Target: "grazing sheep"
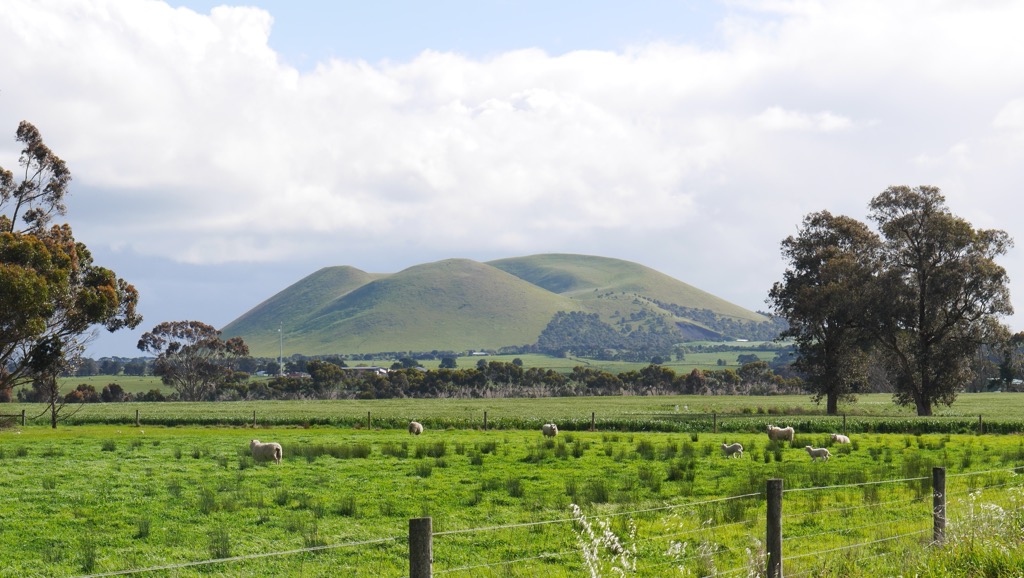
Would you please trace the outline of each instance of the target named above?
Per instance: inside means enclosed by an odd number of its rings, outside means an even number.
[[[834,434],[830,434],[831,439],[834,443],[843,444],[850,444],[850,438],[845,435],[833,433]]]
[[[823,461],[827,461],[832,456],[827,448],[814,448],[808,445],[805,448],[813,461],[815,461],[819,458],[823,458]]]
[[[795,431],[793,427],[780,428],[769,424],[767,427],[767,431],[768,437],[772,440],[783,440],[788,441],[791,443],[794,441]]]
[[[722,445],[722,449],[724,453],[727,457],[742,457],[743,451],[743,446],[739,443],[735,443],[728,445],[724,443]]]
[[[420,423],[415,421],[411,421],[408,426],[408,430],[410,434],[419,435],[424,431],[424,426]]]
[[[278,443],[274,442],[262,443],[258,440],[253,439],[250,443],[250,448],[255,461],[273,460],[277,464],[281,463],[283,452],[282,446]]]
[[[549,437],[553,437],[557,436],[558,432],[557,426],[553,423],[547,423],[542,426],[542,432],[544,436]]]

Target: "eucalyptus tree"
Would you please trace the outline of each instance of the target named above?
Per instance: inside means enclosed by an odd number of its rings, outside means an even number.
[[[797,235],[782,240],[781,251],[788,264],[781,281],[773,284],[768,300],[776,314],[786,319],[790,325],[779,337],[794,339],[796,357],[793,366],[803,373],[817,401],[825,398],[827,414],[836,414],[840,400],[852,400],[854,386],[865,379],[867,352],[870,347],[870,334],[866,330],[865,324],[882,243],[878,236],[863,223],[845,216],[835,216],[826,211],[806,215]]]
[[[17,129],[16,140],[22,145],[17,174],[0,166],[0,391],[9,391],[14,385],[40,380],[53,381],[60,372],[70,369],[92,327],[102,325],[110,331],[136,327],[143,319],[136,312],[138,294],[135,288],[109,270],[95,265],[86,246],[75,239],[69,225],[50,224],[54,216],[66,214],[64,199],[70,190],[71,174],[64,162],[46,146],[38,130],[24,120]]]
[[[214,399],[220,386],[228,382],[233,376],[233,360],[250,355],[248,347],[240,337],[234,337],[224,341],[220,337],[221,332],[208,324],[198,321],[163,322],[141,337],[137,346],[141,351],[157,355],[152,373],[161,377],[163,383],[174,388],[182,401],[205,401]]]
[[[971,379],[971,362],[980,345],[1006,343],[1010,334],[999,317],[1012,314],[1007,273],[995,260],[1013,246],[1012,240],[1004,231],[975,229],[966,220],[951,214],[938,187],[895,186],[887,189],[869,202],[869,218],[876,223],[884,244],[868,326],[873,333],[884,363],[896,389],[895,398],[898,403],[915,406],[918,416],[932,415],[935,403],[952,404],[960,390]]]

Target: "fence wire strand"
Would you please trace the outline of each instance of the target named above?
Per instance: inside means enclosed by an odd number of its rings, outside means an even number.
[[[882,507],[897,504],[914,502],[921,500],[918,498],[906,498],[906,499],[887,501],[889,502],[868,503],[856,506],[852,506],[841,508],[837,508],[825,510],[818,510],[787,514],[782,516],[783,520],[791,518],[803,517],[809,514],[813,514],[817,516],[833,513],[850,511],[859,509],[875,507]]]
[[[528,561],[541,559],[561,557],[573,554],[577,554],[578,550],[572,550],[555,553],[545,553],[540,555],[499,562],[473,565],[459,567],[442,570],[434,570],[433,573],[435,575],[466,571],[482,568],[498,567]]]
[[[947,474],[947,479],[950,478],[965,477],[982,475],[994,473],[1010,473],[1016,475],[1018,470],[1024,469],[1024,466],[1017,466],[1015,467],[993,470],[988,470],[976,472],[965,472],[957,474]]]
[[[285,551],[269,552],[206,560],[180,563],[136,569],[124,570],[95,574],[82,575],[78,578],[100,578],[114,576],[118,576],[179,569],[223,563],[228,563],[281,556],[315,552],[348,547],[379,544],[388,542],[405,540],[405,537],[391,537],[355,542],[309,547]]]
[[[917,478],[911,478],[866,482],[828,486],[823,486],[800,488],[784,489],[783,493],[790,493],[812,491],[837,489],[893,483],[897,483],[926,480],[931,479],[928,477],[919,477]]]
[[[823,550],[819,550],[812,552],[796,555],[786,556],[785,560],[790,561],[804,558],[812,556],[817,556],[851,549],[894,540],[910,536],[926,533],[931,531],[929,528],[916,531],[874,540]]]

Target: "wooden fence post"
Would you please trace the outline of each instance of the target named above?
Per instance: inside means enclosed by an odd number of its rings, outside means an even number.
[[[257,414],[256,410],[253,410],[253,428],[256,428],[257,426]]]
[[[488,412],[484,410],[483,417],[483,430],[487,432],[488,426]]]
[[[713,411],[712,417],[713,415],[713,433],[717,433],[717,413]]]
[[[847,418],[846,414],[843,414],[843,434],[847,436]]]
[[[136,409],[135,425],[137,427],[141,425],[140,420],[140,410]]]
[[[980,435],[984,434],[983,419],[981,414],[979,414],[978,427],[978,434]]]
[[[22,427],[25,427],[26,419],[26,410],[23,409],[21,413],[21,423]]]
[[[371,429],[371,415],[369,411],[367,413],[367,428],[368,430]]]
[[[596,412],[592,412],[591,421],[590,431],[596,431]]]
[[[432,520],[429,516],[424,518],[409,519],[409,578],[432,578]]]
[[[769,578],[782,578],[783,574],[782,559],[782,534],[781,525],[782,513],[783,479],[768,479],[766,489],[767,505],[766,549],[767,555],[767,564],[766,573]]]
[[[946,486],[945,481],[946,473],[944,467],[933,467],[933,479],[932,483],[933,491],[933,542],[938,545],[944,544],[945,540],[946,514]]]

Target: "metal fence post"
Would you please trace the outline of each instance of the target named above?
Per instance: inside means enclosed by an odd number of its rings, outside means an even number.
[[[429,516],[424,518],[409,519],[409,578],[432,578],[432,520]]]
[[[766,573],[768,578],[782,578],[783,574],[782,557],[782,531],[781,527],[782,511],[783,479],[768,479],[766,488],[767,504],[767,518],[766,539],[767,561]]]
[[[933,542],[941,546],[945,541],[946,515],[946,486],[945,482],[946,474],[944,467],[933,467],[933,478],[932,482],[933,492]]]

